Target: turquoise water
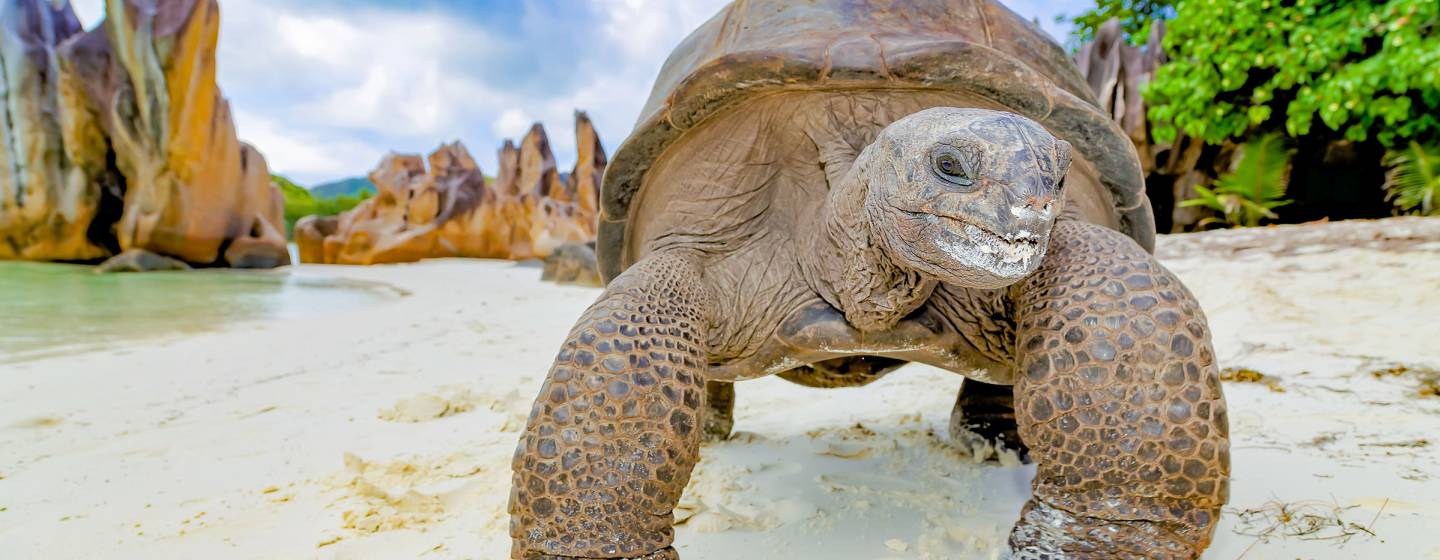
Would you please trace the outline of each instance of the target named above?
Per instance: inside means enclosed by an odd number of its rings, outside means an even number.
[[[396,299],[400,292],[382,284],[309,276],[290,269],[264,271],[206,270],[133,274],[96,274],[90,266],[21,262],[0,262],[0,365],[61,354],[120,347],[143,339],[215,330],[239,322],[267,319],[288,319],[335,310],[351,310]]]

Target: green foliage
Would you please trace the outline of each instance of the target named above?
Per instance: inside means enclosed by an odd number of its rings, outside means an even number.
[[[357,195],[343,195],[331,197],[317,197],[310,191],[279,175],[272,175],[272,182],[280,188],[285,201],[285,216],[287,237],[293,235],[293,226],[299,219],[309,215],[328,216],[337,215],[353,208],[363,201],[373,196],[371,192],[362,191]]]
[[[1283,131],[1292,136],[1324,133],[1358,142],[1374,137],[1389,148],[1440,136],[1440,3],[1435,0],[1180,0],[1176,7],[1178,15],[1169,22],[1164,45],[1172,60],[1160,68],[1145,92],[1156,141],[1171,142],[1180,130],[1213,144],[1258,132]],[[1327,130],[1314,130],[1317,119]]]
[[[1263,219],[1279,219],[1274,209],[1288,204],[1292,201],[1283,199],[1286,189],[1286,174],[1289,158],[1279,134],[1269,134],[1254,139],[1244,145],[1242,157],[1233,171],[1217,180],[1213,189],[1197,186],[1198,198],[1182,201],[1179,206],[1186,207],[1201,206],[1209,208],[1222,214],[1224,222],[1232,226],[1255,227]],[[1202,226],[1215,220],[1214,218],[1200,222]]]
[[[313,195],[319,198],[325,198],[343,195],[359,196],[363,192],[376,193],[378,188],[366,177],[351,177],[313,186],[310,190]]]
[[[272,184],[276,185],[281,191],[287,203],[294,201],[310,200],[314,198],[309,191],[303,187],[291,181],[284,176],[272,174],[271,176]]]
[[[1393,151],[1386,155],[1384,164],[1391,168],[1387,174],[1384,187],[1387,192],[1387,198],[1402,212],[1417,212],[1422,215],[1440,215],[1440,207],[1436,207],[1440,199],[1440,146],[1423,146],[1419,143],[1411,141],[1405,149]]]
[[[1075,26],[1071,33],[1071,40],[1078,44],[1092,40],[1097,30],[1112,17],[1120,20],[1122,28],[1132,44],[1141,45],[1147,40],[1152,22],[1173,17],[1175,0],[1096,0],[1096,7],[1073,17],[1063,16],[1057,17],[1057,21],[1070,20]]]

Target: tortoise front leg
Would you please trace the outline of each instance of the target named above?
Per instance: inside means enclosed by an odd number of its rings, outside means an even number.
[[[561,349],[535,403],[516,452],[510,505],[514,559],[609,558],[674,559],[672,511],[698,459],[701,430],[699,424],[705,397],[706,334],[711,297],[698,268],[685,254],[665,253],[648,256],[613,281],[577,323]]]
[[[1033,493],[1009,539],[1016,558],[1197,558],[1209,543],[1228,490],[1229,458],[1226,410],[1205,318],[1193,296],[1173,276],[1127,237],[1097,226],[1065,222],[1057,226],[1049,255],[1038,271],[1016,288],[1019,366],[1014,402],[1020,432],[1038,466]]]

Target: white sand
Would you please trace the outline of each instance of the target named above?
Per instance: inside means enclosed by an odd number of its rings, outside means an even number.
[[[4,558],[507,558],[506,506],[511,452],[531,400],[570,324],[598,291],[539,283],[537,268],[482,261],[438,261],[415,265],[356,268],[306,266],[305,273],[384,282],[412,292],[394,303],[297,320],[239,324],[214,332],[147,342],[137,347],[11,364],[0,371],[0,552]],[[1282,393],[1256,383],[1227,383],[1234,440],[1234,492],[1208,558],[1440,558],[1440,399],[1418,397],[1416,371],[1377,380],[1369,372],[1395,365],[1440,367],[1440,246],[1430,242],[1399,252],[1353,249],[1279,257],[1260,253],[1170,259],[1168,263],[1199,296],[1211,320],[1222,365],[1250,367],[1270,376]],[[996,558],[1029,490],[1032,466],[965,463],[942,439],[959,377],[913,365],[868,388],[817,391],[770,378],[739,385],[737,438],[708,449],[680,509],[679,547],[686,558]]]

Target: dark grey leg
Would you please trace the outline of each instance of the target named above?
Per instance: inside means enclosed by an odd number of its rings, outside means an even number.
[[[708,443],[725,441],[730,437],[734,424],[734,403],[735,395],[734,382],[706,381],[706,400],[701,415],[703,434],[703,441]]]
[[[968,379],[962,383],[950,420],[950,433],[952,440],[964,450],[971,451],[994,449],[997,454],[976,458],[983,459],[998,457],[998,449],[1015,450],[1021,459],[1028,462],[1028,449],[1020,438],[1015,416],[1013,387],[1009,386],[990,384]]]

